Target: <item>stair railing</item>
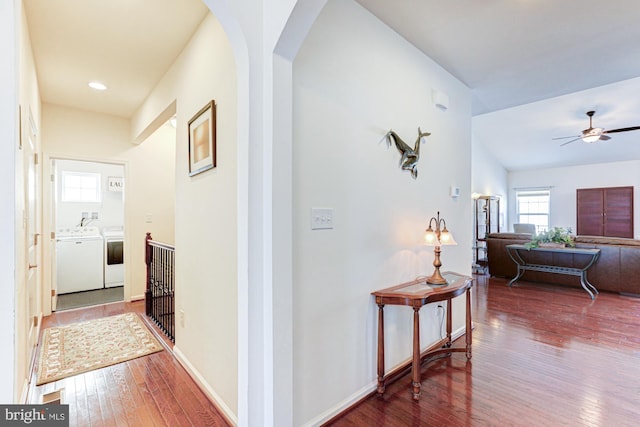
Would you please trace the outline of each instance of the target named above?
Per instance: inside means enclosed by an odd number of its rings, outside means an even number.
[[[146,233],[146,257],[147,272],[145,298],[145,306],[146,313],[167,336],[173,342],[175,342],[175,303],[174,299],[175,283],[175,247],[169,244],[157,242],[152,240],[151,233]]]

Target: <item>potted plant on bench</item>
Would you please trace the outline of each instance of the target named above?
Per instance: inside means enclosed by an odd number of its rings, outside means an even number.
[[[539,233],[534,237],[532,238],[531,242],[526,243],[525,246],[530,249],[540,247],[575,247],[574,238],[571,234],[571,228],[554,227],[546,231]]]

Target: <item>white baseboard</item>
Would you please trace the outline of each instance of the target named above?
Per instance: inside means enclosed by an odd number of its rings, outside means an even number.
[[[143,294],[141,295],[135,295],[130,297],[130,302],[139,301],[139,300],[143,300],[145,299],[145,295]]]
[[[324,424],[342,412],[346,410],[351,406],[364,398],[377,388],[377,381],[376,379],[342,401],[310,420],[303,424],[303,427],[315,427]],[[465,334],[465,328],[464,326],[452,332],[452,341],[454,341]],[[409,357],[386,372],[390,372],[411,360]]]
[[[207,396],[214,403],[217,408],[223,412],[225,417],[236,426],[238,425],[238,421],[237,416],[214,390],[210,386],[195,367],[190,362],[177,346],[174,346],[173,351],[174,354],[179,363],[186,369],[189,374]]]
[[[303,424],[303,427],[316,427],[328,421],[348,408],[352,405],[356,403],[377,388],[377,381],[373,381],[350,396],[346,399]]]
[[[177,346],[174,346],[173,351],[176,358],[205,393],[234,425],[238,425],[237,415],[229,408],[221,398],[210,386],[197,370],[193,366]],[[377,388],[377,379],[369,383],[342,401],[303,424],[303,427],[311,427],[318,426],[330,420],[356,403],[361,400]],[[463,326],[452,333],[452,341],[453,341],[465,334],[465,327]],[[410,358],[390,369],[389,372],[407,362]]]

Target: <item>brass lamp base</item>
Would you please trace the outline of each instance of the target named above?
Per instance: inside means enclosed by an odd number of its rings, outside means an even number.
[[[435,255],[433,264],[435,269],[433,274],[427,278],[426,283],[429,284],[434,284],[443,285],[448,283],[442,276],[440,272],[440,268],[442,265],[440,258],[441,251],[440,246],[436,246],[434,250]]]
[[[434,272],[431,276],[426,279],[426,283],[429,284],[434,284],[443,285],[448,283],[446,279],[443,278],[440,272],[439,268],[436,268]]]

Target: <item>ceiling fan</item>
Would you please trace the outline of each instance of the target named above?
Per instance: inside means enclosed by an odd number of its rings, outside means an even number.
[[[553,140],[572,138],[571,140],[560,145],[563,146],[580,139],[587,143],[592,143],[598,141],[604,141],[612,138],[606,134],[630,131],[636,130],[640,130],[640,126],[621,128],[608,130],[598,127],[594,128],[592,124],[592,119],[596,111],[589,111],[585,114],[589,117],[589,128],[583,130],[581,134],[576,136],[572,136],[553,138]]]

